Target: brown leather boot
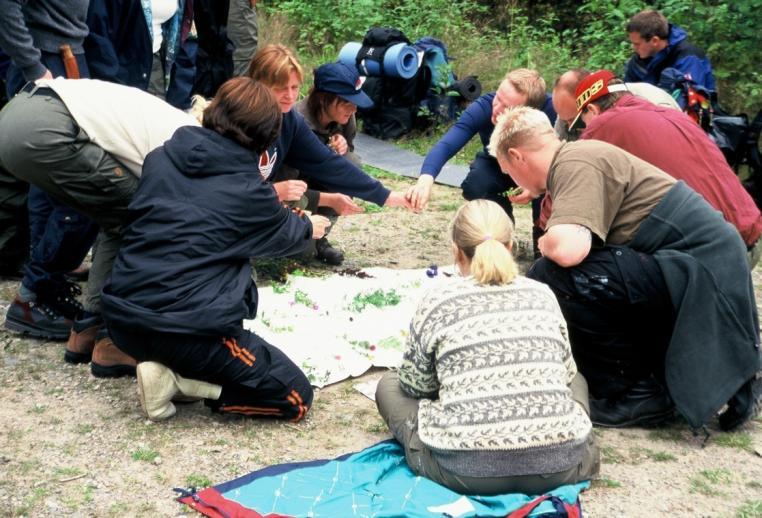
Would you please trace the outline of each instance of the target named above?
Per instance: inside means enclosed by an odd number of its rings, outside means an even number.
[[[95,344],[98,331],[103,324],[101,317],[97,315],[87,318],[77,318],[73,323],[69,338],[65,350],[64,360],[68,363],[77,364],[90,362]]]
[[[121,351],[112,341],[109,337],[101,332],[98,335],[93,351],[91,365],[91,372],[95,377],[108,378],[120,377],[125,375],[136,376],[136,363],[135,359]]]

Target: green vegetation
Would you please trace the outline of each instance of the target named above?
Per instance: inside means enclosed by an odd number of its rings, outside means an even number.
[[[762,500],[748,500],[738,509],[736,517],[740,518],[762,518]]]
[[[715,470],[702,470],[695,476],[690,479],[690,491],[694,493],[700,493],[709,496],[716,496],[722,493],[714,486],[721,485],[726,485],[732,481],[732,475],[727,469],[717,469]]]
[[[152,462],[159,456],[158,452],[149,448],[145,448],[141,447],[134,451],[131,456],[133,460],[139,461]]]
[[[212,484],[211,480],[207,477],[203,475],[195,473],[192,473],[186,477],[185,481],[186,487],[199,489],[211,486]]]
[[[335,60],[341,47],[348,41],[359,41],[369,27],[392,26],[400,29],[412,40],[429,35],[442,39],[454,57],[453,68],[459,76],[477,74],[486,92],[495,88],[506,71],[518,67],[531,67],[539,69],[550,85],[561,72],[580,65],[590,69],[607,68],[620,74],[631,51],[624,27],[628,19],[639,10],[649,7],[661,10],[669,20],[687,30],[691,42],[705,49],[711,59],[718,82],[721,103],[731,111],[753,113],[762,106],[762,69],[758,66],[762,59],[762,11],[757,1],[723,2],[715,0],[562,0],[556,1],[435,0],[262,0],[265,37],[297,48],[301,58],[308,67]]]
[[[393,289],[386,291],[379,289],[369,293],[358,293],[349,304],[348,309],[356,312],[360,312],[370,305],[380,308],[386,306],[398,305],[401,299],[399,294]]]
[[[746,432],[732,432],[730,433],[722,433],[717,435],[712,438],[712,441],[718,445],[726,447],[734,448],[746,451],[753,451],[753,441],[751,435]]]
[[[607,488],[621,488],[622,484],[618,481],[612,479],[604,478],[594,479],[592,482],[592,486]]]

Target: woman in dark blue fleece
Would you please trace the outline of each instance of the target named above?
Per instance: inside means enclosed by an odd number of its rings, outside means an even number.
[[[243,328],[243,320],[256,316],[257,290],[251,279],[249,258],[283,256],[300,252],[313,239],[321,238],[328,223],[324,216],[301,217],[282,205],[271,186],[263,181],[258,169],[259,157],[278,137],[282,115],[269,89],[249,78],[235,78],[224,84],[204,113],[203,127],[181,127],[170,140],[147,156],[138,188],[129,207],[132,218],[124,233],[123,245],[102,296],[103,315],[116,346],[136,359],[139,393],[143,409],[152,420],[168,418],[176,411],[170,400],[177,395],[207,399],[205,404],[220,412],[302,419],[311,404],[313,393],[307,378],[281,351]]]
[[[307,189],[307,184],[300,180],[285,180],[282,171],[283,163],[299,170],[303,176],[325,187],[327,192],[320,195],[339,193],[345,195],[341,200],[339,210],[332,206],[339,215],[355,213],[357,208],[348,196],[357,197],[381,206],[396,206],[412,208],[402,192],[391,192],[376,179],[366,174],[358,167],[323,144],[311,130],[300,113],[293,109],[298,97],[299,89],[303,81],[303,71],[294,54],[285,46],[270,44],[259,50],[252,59],[247,75],[266,85],[275,96],[283,116],[282,128],[277,140],[261,155],[259,169],[262,177],[273,185],[281,201],[298,201]],[[318,206],[329,206],[321,200]]]

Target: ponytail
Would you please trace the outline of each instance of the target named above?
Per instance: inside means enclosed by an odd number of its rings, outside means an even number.
[[[501,207],[489,200],[473,200],[460,207],[453,220],[451,230],[453,242],[470,261],[470,272],[478,284],[500,285],[510,283],[518,274],[518,268],[508,248],[513,240],[513,224]]]

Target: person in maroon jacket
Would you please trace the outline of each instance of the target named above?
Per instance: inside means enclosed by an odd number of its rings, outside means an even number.
[[[622,82],[611,71],[601,70],[588,76],[580,82],[575,93],[578,110],[576,121],[584,120],[586,127],[580,138],[601,140],[615,145],[652,164],[685,183],[699,194],[713,207],[722,213],[725,219],[736,228],[747,246],[749,263],[751,268],[758,262],[761,254],[762,216],[755,203],[727,163],[721,151],[702,129],[682,112],[655,105],[630,93]]]

